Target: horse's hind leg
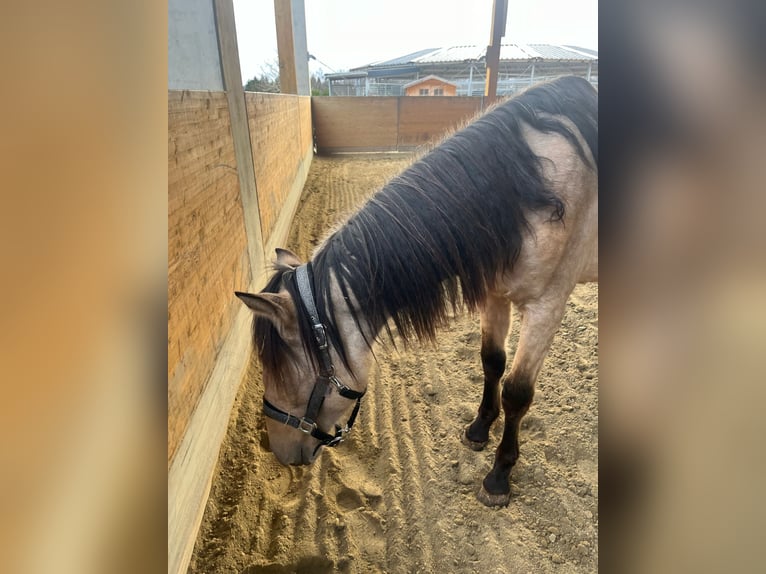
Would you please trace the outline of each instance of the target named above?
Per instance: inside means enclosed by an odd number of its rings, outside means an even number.
[[[510,325],[511,318],[510,309],[511,304],[508,299],[496,297],[490,295],[485,302],[480,313],[481,327],[481,357],[484,376],[484,383],[483,394],[476,418],[465,430],[462,439],[465,444],[474,450],[481,450],[487,445],[490,427],[499,415],[498,384],[505,370],[506,362],[505,341]]]
[[[510,372],[503,380],[502,403],[505,416],[505,425],[502,440],[496,451],[494,466],[484,479],[482,487],[477,496],[480,501],[489,506],[506,506],[510,499],[510,472],[519,455],[518,434],[521,420],[528,410],[533,398],[535,381],[564,313],[567,296],[551,301],[539,301],[520,307],[521,321],[518,345]]]

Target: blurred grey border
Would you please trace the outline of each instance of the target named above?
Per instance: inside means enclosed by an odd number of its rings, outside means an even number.
[[[766,341],[766,224],[766,91],[765,2],[609,1],[600,4],[600,338],[600,567],[609,572],[745,572],[762,570],[762,542],[766,524],[760,487],[766,463],[761,438],[766,435],[762,408],[766,394],[761,363]]]

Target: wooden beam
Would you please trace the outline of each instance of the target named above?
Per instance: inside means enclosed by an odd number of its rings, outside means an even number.
[[[280,76],[280,91],[285,94],[310,95],[310,85],[308,67],[308,55],[306,34],[304,0],[274,0],[275,17]]]
[[[491,103],[496,97],[498,77],[501,40],[505,33],[505,29],[507,17],[508,0],[493,0],[493,8],[490,43],[487,48],[486,57],[486,71],[485,94],[487,98],[487,103]]]
[[[245,225],[250,263],[253,277],[265,266],[264,241],[260,219],[257,215],[260,211],[253,162],[251,143],[244,92],[241,75],[233,7],[233,0],[214,0],[217,32],[225,88],[228,101],[240,189],[245,218]]]

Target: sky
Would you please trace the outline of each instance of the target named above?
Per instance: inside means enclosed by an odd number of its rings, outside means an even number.
[[[305,9],[308,51],[320,61],[309,60],[311,73],[320,69],[325,72],[342,71],[424,49],[468,44],[486,47],[490,38],[492,0],[305,0]],[[598,0],[509,0],[508,16],[503,43],[544,43],[573,45],[598,50]],[[243,83],[261,73],[263,63],[277,61],[277,49],[273,0],[233,0]]]

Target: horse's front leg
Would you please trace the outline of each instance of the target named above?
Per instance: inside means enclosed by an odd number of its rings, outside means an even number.
[[[567,296],[554,300],[538,301],[520,306],[521,321],[518,345],[510,372],[503,380],[502,402],[505,418],[505,425],[502,440],[496,451],[494,466],[485,478],[477,497],[483,503],[489,506],[506,506],[510,499],[510,472],[519,455],[518,435],[521,420],[528,410],[533,398],[535,381],[564,313]]]
[[[506,362],[505,341],[509,330],[511,319],[510,308],[512,303],[507,299],[490,295],[485,302],[480,311],[481,330],[481,357],[484,376],[484,383],[483,394],[476,418],[465,430],[462,437],[463,443],[473,450],[482,450],[488,442],[489,430],[499,414],[498,384],[505,370]]]

